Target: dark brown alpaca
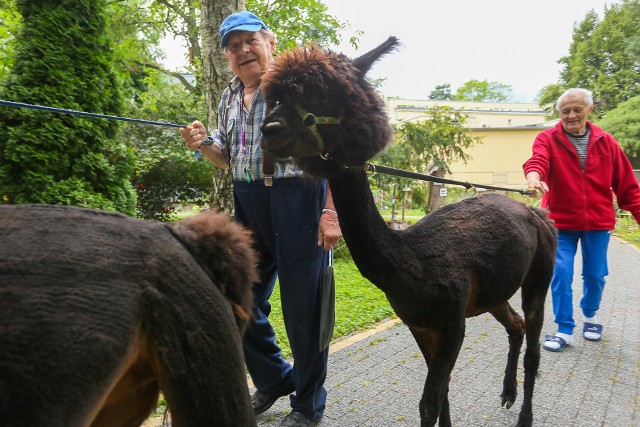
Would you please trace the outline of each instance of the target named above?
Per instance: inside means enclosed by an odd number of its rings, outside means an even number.
[[[119,214],[63,206],[17,205],[0,207],[0,424],[4,427],[42,426],[63,427],[138,427],[155,407],[159,391],[163,392],[175,427],[194,427],[256,425],[244,370],[241,335],[247,323],[252,304],[251,287],[257,277],[250,235],[222,214],[206,213],[173,225],[137,220]]]
[[[524,399],[517,426],[532,426],[532,396],[540,357],[539,338],[543,323],[544,303],[552,273],[555,247],[555,230],[544,212],[500,195],[474,197],[437,210],[406,230],[391,230],[378,213],[363,167],[367,161],[386,146],[393,136],[383,102],[365,78],[366,73],[375,61],[398,46],[398,41],[392,37],[376,49],[354,60],[316,47],[305,48],[281,54],[263,79],[262,86],[269,111],[262,125],[263,147],[277,157],[293,156],[300,167],[310,175],[328,177],[344,238],[361,273],[384,292],[398,316],[408,325],[426,360],[428,371],[420,406],[421,426],[451,425],[448,396],[449,379],[464,338],[466,318],[489,312],[505,327],[509,336],[509,351],[502,392],[502,404],[511,407],[517,395],[516,374],[520,350],[526,332]],[[520,289],[526,322],[507,302]]]

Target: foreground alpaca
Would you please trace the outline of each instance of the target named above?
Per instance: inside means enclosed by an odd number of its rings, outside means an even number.
[[[502,392],[502,404],[510,407],[516,399],[518,358],[526,329],[524,398],[517,426],[532,426],[532,395],[540,357],[539,338],[543,323],[544,303],[552,272],[555,247],[555,232],[545,213],[498,194],[475,197],[439,209],[406,230],[391,230],[378,213],[363,167],[367,161],[386,146],[392,135],[383,103],[365,78],[365,74],[378,58],[395,48],[398,42],[392,37],[376,49],[354,60],[314,47],[283,53],[263,79],[262,85],[269,112],[262,125],[263,147],[277,157],[293,156],[300,167],[310,175],[328,177],[344,238],[361,273],[384,292],[398,316],[408,325],[426,360],[428,371],[420,407],[421,425],[451,425],[448,397],[449,379],[464,338],[465,318],[489,312],[506,328],[509,336],[509,351]],[[508,300],[520,288],[526,321],[509,305]]]
[[[254,267],[256,260],[248,233],[229,221],[224,214],[202,214],[170,226],[162,223],[136,220],[119,214],[70,207],[38,205],[0,206],[0,399],[0,424],[4,427],[40,426],[93,427],[139,426],[156,406],[159,390],[163,391],[175,427],[255,425],[244,368],[241,339],[251,308],[251,285],[257,278]]]

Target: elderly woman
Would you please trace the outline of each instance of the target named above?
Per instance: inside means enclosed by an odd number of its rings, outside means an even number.
[[[534,141],[531,158],[524,163],[523,168],[529,187],[543,192],[542,206],[548,208],[559,232],[554,274],[551,284],[553,307],[558,330],[555,335],[547,335],[543,346],[546,350],[560,352],[573,343],[573,330],[576,325],[573,317],[572,290],[574,258],[580,240],[583,260],[582,272],[583,282],[583,293],[580,303],[583,315],[583,338],[590,341],[600,341],[604,330],[596,315],[600,305],[605,284],[604,277],[608,274],[607,251],[611,232],[615,227],[614,193],[619,207],[632,213],[640,224],[640,188],[629,160],[614,137],[587,120],[594,108],[591,91],[579,88],[571,88],[561,95],[556,105],[561,121],[554,127],[540,133]]]

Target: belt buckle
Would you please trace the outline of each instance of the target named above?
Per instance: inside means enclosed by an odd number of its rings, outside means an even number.
[[[264,179],[264,185],[268,187],[274,186],[273,185],[273,176],[265,176]]]

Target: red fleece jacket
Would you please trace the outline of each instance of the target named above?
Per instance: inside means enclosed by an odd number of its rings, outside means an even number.
[[[562,123],[558,122],[556,126],[542,132],[536,138],[532,148],[533,156],[522,165],[525,175],[532,171],[538,172],[541,178],[549,187],[549,191],[543,197],[541,206],[550,209],[550,215],[558,229],[573,230],[611,230],[615,228],[615,213],[613,204],[614,193],[619,207],[632,213],[636,220],[640,225],[640,185],[635,176],[630,162],[613,136],[588,121],[590,132],[586,162],[583,172],[577,152],[563,130]]]

